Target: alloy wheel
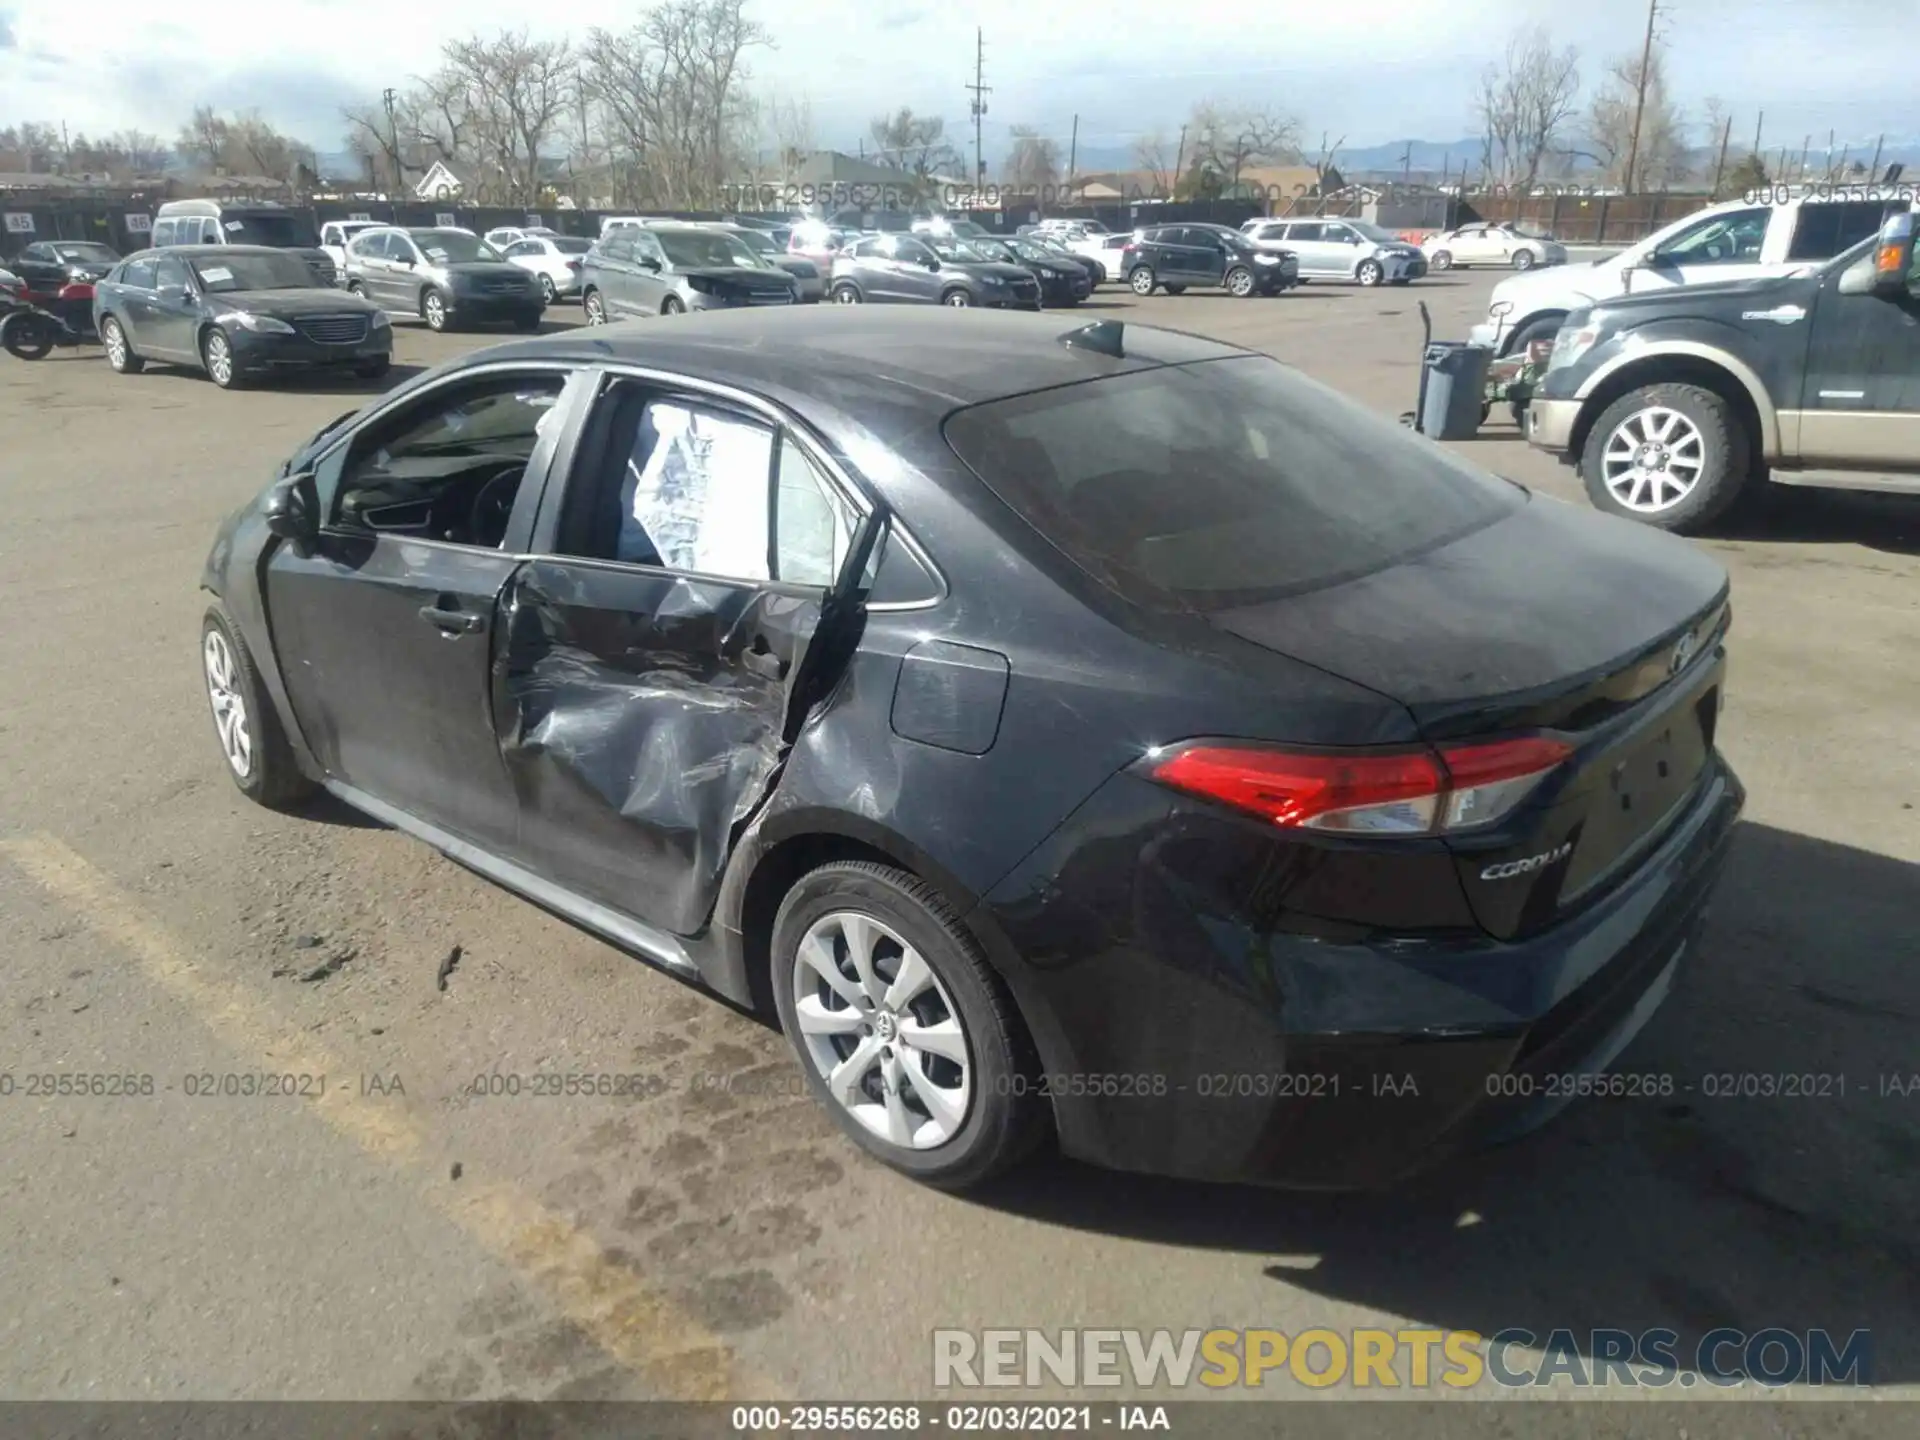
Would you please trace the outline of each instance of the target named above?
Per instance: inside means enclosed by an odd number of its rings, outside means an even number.
[[[1639,513],[1658,513],[1676,506],[1691,493],[1703,474],[1707,460],[1705,439],[1696,424],[1680,411],[1663,406],[1651,406],[1628,415],[1609,435],[1602,457],[1601,473],[1608,490],[1623,507]]]
[[[544,302],[550,306],[556,302],[557,291],[551,276],[541,275],[541,286]]]
[[[1254,286],[1253,278],[1250,272],[1236,269],[1228,276],[1226,289],[1237,298],[1245,298],[1252,293]]]
[[[587,325],[604,325],[607,320],[604,303],[598,291],[588,293],[583,304]]]
[[[1531,269],[1535,262],[1535,258],[1531,250],[1523,249],[1515,253],[1512,263],[1514,269],[1523,271]]]
[[[446,314],[444,302],[438,293],[429,291],[423,300],[422,313],[430,329],[437,331],[444,329],[446,322]]]
[[[861,303],[860,293],[852,285],[844,285],[834,289],[831,297],[835,304],[852,305]]]
[[[973,302],[969,293],[963,290],[955,290],[944,297],[943,303],[949,307],[958,308],[970,307]]]
[[[1155,281],[1152,271],[1145,266],[1134,268],[1129,277],[1129,284],[1134,294],[1144,297],[1150,295],[1154,287]]]
[[[216,329],[209,332],[204,348],[204,358],[207,372],[218,386],[225,387],[231,385],[234,377],[234,363],[230,343],[224,334]]]
[[[1357,272],[1357,278],[1362,286],[1371,287],[1379,285],[1384,275],[1383,267],[1376,261],[1369,260],[1362,263]]]
[[[238,672],[230,646],[219,630],[210,628],[203,641],[203,659],[211,708],[222,749],[231,768],[241,780],[247,779],[252,769],[253,746],[245,699],[239,686]]]
[[[1430,260],[1430,268],[1436,271],[1447,271],[1453,266],[1453,259],[1449,251],[1442,250],[1434,253]]]
[[[116,320],[108,319],[102,326],[102,340],[111,368],[118,372],[125,369],[127,357],[127,348],[124,334]]]
[[[958,1007],[925,958],[893,929],[869,914],[837,910],[814,922],[800,942],[793,965],[794,1014],[806,1055],[835,1101],[872,1134],[903,1149],[928,1150],[953,1140],[967,1120],[972,1094],[970,1048]]]

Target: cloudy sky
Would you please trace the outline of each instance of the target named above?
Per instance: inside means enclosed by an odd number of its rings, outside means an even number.
[[[1352,147],[1412,137],[1445,142],[1471,134],[1473,81],[1515,25],[1535,18],[1584,54],[1591,83],[1605,57],[1638,48],[1646,13],[1639,0],[1442,0],[1439,4],[1354,6],[1217,0],[1171,11],[1163,0],[1115,0],[1039,5],[1011,0],[807,0],[803,5],[753,5],[776,43],[751,57],[756,91],[811,102],[818,142],[851,149],[872,115],[901,105],[947,117],[950,133],[965,131],[976,25],[986,31],[990,164],[1004,154],[1006,126],[1026,122],[1066,143],[1076,113],[1082,146],[1122,146],[1159,125],[1172,133],[1197,98],[1272,105],[1299,116],[1311,142],[1326,130]],[[273,122],[324,151],[342,148],[339,110],[431,68],[440,45],[450,36],[524,25],[543,35],[630,23],[638,0],[576,0],[541,8],[516,0],[282,0],[250,6],[174,6],[90,0],[78,11],[43,0],[0,0],[0,124],[36,119],[94,132],[133,126],[170,137],[195,104],[261,109]],[[1764,107],[1769,148],[1836,129],[1842,139],[1920,138],[1913,79],[1913,0],[1662,0],[1670,70],[1683,103],[1723,96],[1746,135]],[[529,18],[542,12],[565,15],[565,25]]]

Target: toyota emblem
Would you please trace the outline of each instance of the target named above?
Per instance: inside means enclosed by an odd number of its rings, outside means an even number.
[[[1684,670],[1693,657],[1696,649],[1696,642],[1693,634],[1689,632],[1681,637],[1671,655],[1668,668],[1670,676],[1677,675]]]

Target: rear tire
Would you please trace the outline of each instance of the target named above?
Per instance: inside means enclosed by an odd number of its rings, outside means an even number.
[[[1592,505],[1606,513],[1682,534],[1698,534],[1726,513],[1746,492],[1752,473],[1751,447],[1746,428],[1730,403],[1718,393],[1696,385],[1655,383],[1620,397],[1595,420],[1583,444],[1579,472]],[[1650,436],[1652,441],[1651,471],[1638,469]],[[1684,481],[1684,491],[1676,497],[1669,492]]]
[[[835,862],[804,874],[784,899],[775,920],[771,946],[773,987],[782,1025],[812,1092],[853,1142],[890,1167],[930,1185],[955,1190],[979,1184],[1020,1162],[1046,1134],[1047,1116],[1036,1088],[1024,1082],[1038,1071],[1031,1042],[1007,992],[955,911],[936,890],[908,872],[869,862]],[[850,1100],[838,1098],[825,1077],[857,1053],[869,1057],[841,1088]],[[931,976],[921,979],[911,1006],[893,1000],[912,965],[911,954]],[[913,1044],[916,1033],[941,1036],[940,1048]],[[923,1098],[922,1083],[938,1089],[933,1103]],[[865,936],[864,953],[855,954],[856,939]]]
[[[557,288],[550,276],[543,274],[540,277],[540,286],[544,302],[548,306],[552,306],[557,302],[558,296]]]
[[[608,323],[604,300],[598,291],[589,289],[584,295],[582,304],[586,322],[590,326],[598,326]]]
[[[220,604],[214,604],[204,615],[202,631],[203,671],[220,746],[230,774],[243,795],[268,808],[287,809],[310,797],[317,787],[299,769],[287,737],[250,654]]]
[[[1133,268],[1127,276],[1127,283],[1134,294],[1143,298],[1151,295],[1157,283],[1154,273],[1150,266],[1141,265]]]
[[[829,297],[833,303],[844,305],[855,305],[863,303],[863,297],[857,286],[849,282],[840,282],[832,287]]]
[[[144,360],[133,352],[121,324],[115,317],[108,316],[103,319],[101,327],[101,339],[111,369],[120,374],[131,375],[139,374],[144,368]]]
[[[0,322],[0,344],[9,353],[20,360],[35,361],[45,358],[55,348],[56,332],[52,322],[30,311],[19,311]]]

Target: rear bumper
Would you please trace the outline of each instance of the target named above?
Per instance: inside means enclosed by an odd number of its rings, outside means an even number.
[[[1555,928],[1509,944],[1471,935],[1340,940],[1287,931],[1270,917],[1254,920],[1260,899],[1230,909],[1184,883],[1169,861],[1179,831],[1164,815],[1136,833],[1149,839],[1125,884],[1131,895],[1102,897],[1101,916],[1063,913],[1062,888],[1024,867],[988,897],[993,920],[1015,953],[998,957],[1042,1052],[1044,1093],[1068,1154],[1108,1167],[1198,1179],[1326,1188],[1383,1186],[1453,1154],[1534,1128],[1583,1093],[1614,1093],[1592,1083],[1658,1007],[1698,928],[1745,798],[1739,781],[1716,755],[1687,808],[1629,881]],[[1120,800],[1114,814],[1085,816],[1111,839],[1141,802]],[[1641,1078],[1639,1094],[1659,1094],[1659,1081]]]

